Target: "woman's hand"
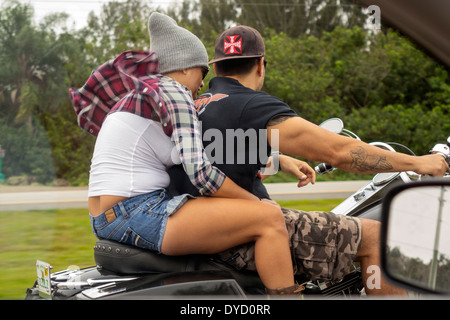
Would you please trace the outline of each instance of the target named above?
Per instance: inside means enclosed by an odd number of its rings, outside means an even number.
[[[306,186],[310,181],[313,185],[315,182],[316,174],[313,168],[309,166],[306,162],[284,155],[279,155],[279,159],[280,163],[281,171],[294,176],[298,178],[298,182],[297,186],[300,187]]]

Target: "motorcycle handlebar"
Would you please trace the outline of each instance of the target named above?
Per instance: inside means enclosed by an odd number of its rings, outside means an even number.
[[[317,174],[321,175],[326,173],[334,171],[335,169],[334,167],[326,163],[321,163],[314,168]]]

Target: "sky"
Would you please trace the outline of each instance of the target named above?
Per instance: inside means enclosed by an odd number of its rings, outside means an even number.
[[[73,23],[77,29],[83,27],[87,20],[88,15],[92,10],[97,16],[101,11],[102,6],[107,3],[113,0],[18,0],[22,3],[31,4],[34,8],[36,21],[38,22],[45,16],[51,13],[62,12],[67,12],[70,16],[69,25],[70,27]],[[153,0],[145,1],[142,2],[149,2],[162,7],[167,6],[173,3],[178,3],[182,0]],[[123,0],[119,0],[121,3]]]
[[[391,216],[392,222],[388,224],[391,226],[389,236],[391,246],[398,246],[403,253],[415,257],[420,257],[425,263],[431,259],[435,242],[436,229],[438,225],[438,213],[441,209],[442,216],[439,225],[440,230],[439,251],[450,258],[450,241],[448,241],[450,234],[450,187],[443,192],[440,187],[423,187],[421,188],[409,189],[396,198],[391,209]],[[443,202],[439,201],[442,198]]]

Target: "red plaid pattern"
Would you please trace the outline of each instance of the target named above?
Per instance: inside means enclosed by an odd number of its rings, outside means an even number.
[[[136,51],[126,51],[116,58],[105,63],[95,70],[82,88],[78,89],[69,89],[77,119],[80,127],[91,134],[97,136],[104,120],[109,113],[117,111],[123,111],[130,112],[155,121],[165,123],[164,130],[169,137],[172,131],[167,110],[164,103],[160,98],[158,82],[160,78],[153,76],[157,74],[158,58],[154,52]]]

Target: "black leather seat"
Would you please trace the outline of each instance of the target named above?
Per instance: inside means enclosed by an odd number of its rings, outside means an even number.
[[[217,262],[213,261],[212,257],[204,255],[168,256],[160,254],[147,250],[135,247],[108,240],[99,240],[94,247],[94,254],[96,265],[100,268],[121,274],[161,273],[182,272],[200,270],[222,270],[226,266],[219,267]]]
[[[100,268],[106,271],[121,275],[161,273],[172,274],[189,273],[191,277],[193,273],[198,272],[199,275],[205,275],[210,276],[211,272],[214,274],[228,274],[228,277],[235,279],[243,289],[252,294],[264,294],[264,287],[257,273],[252,271],[238,270],[214,258],[214,256],[202,255],[172,256],[167,256],[143,249],[108,240],[99,240],[94,247],[94,254],[96,265]]]

